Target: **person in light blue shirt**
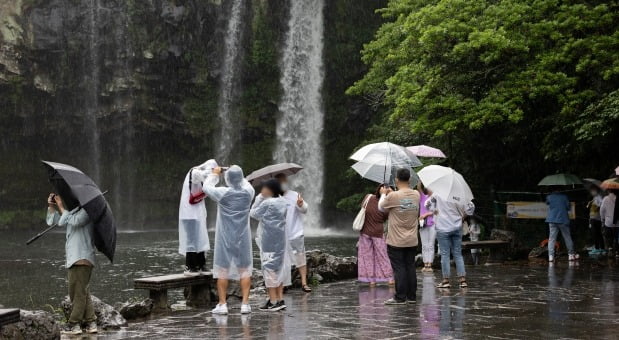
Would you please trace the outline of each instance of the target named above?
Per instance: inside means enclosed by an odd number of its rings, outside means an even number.
[[[94,226],[85,210],[79,206],[67,208],[59,195],[51,194],[48,199],[47,222],[48,226],[57,226],[66,228],[66,241],[65,245],[66,257],[66,262],[65,266],[68,270],[68,284],[69,296],[72,303],[72,310],[68,322],[62,332],[63,334],[76,335],[83,333],[97,333],[96,318],[89,291],[89,286],[92,270],[95,264],[95,248],[93,240]],[[81,325],[86,325],[83,331]]]
[[[546,203],[548,206],[548,211],[546,221],[549,225],[549,240],[548,244],[549,262],[554,262],[555,252],[555,245],[559,231],[561,233],[568,251],[569,257],[569,261],[574,261],[578,259],[578,254],[576,254],[570,232],[570,226],[569,211],[571,210],[571,206],[568,197],[563,193],[558,192],[557,188],[552,188],[552,192],[546,196]]]

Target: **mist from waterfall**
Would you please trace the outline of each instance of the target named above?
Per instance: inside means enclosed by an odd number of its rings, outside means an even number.
[[[303,170],[291,178],[291,187],[301,193],[310,206],[306,221],[306,228],[317,229],[322,227],[321,203],[323,195],[323,187],[324,161],[322,137],[324,118],[321,90],[324,78],[323,63],[323,16],[324,0],[303,1],[291,0],[287,34],[281,60],[281,77],[280,82],[283,94],[279,104],[280,116],[277,123],[277,142],[273,157],[276,162],[294,162],[304,166]]]
[[[240,58],[241,44],[243,31],[242,16],[244,5],[244,0],[233,0],[229,16],[224,44],[224,50],[221,70],[219,99],[218,104],[218,115],[220,127],[216,157],[220,163],[225,164],[231,161],[230,154],[234,146],[238,141],[240,136],[237,121],[237,115],[235,111],[234,103],[237,98],[235,89],[236,90],[239,84]]]
[[[86,79],[84,99],[86,99],[85,132],[90,137],[89,142],[91,165],[89,173],[92,178],[95,182],[99,182],[101,178],[100,164],[101,164],[100,134],[97,120],[99,105],[99,98],[98,100],[100,77],[98,35],[99,0],[90,0],[88,7],[89,33],[89,41],[87,63],[87,69],[91,71],[85,75]]]

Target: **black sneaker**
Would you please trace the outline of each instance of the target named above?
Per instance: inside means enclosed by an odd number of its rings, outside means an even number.
[[[283,310],[287,308],[287,307],[284,300],[281,300],[277,302],[276,307],[280,309],[277,310]]]
[[[259,310],[272,312],[280,310],[282,308],[277,309],[277,307],[279,304],[280,303],[272,304],[269,299],[264,305],[259,308]]]

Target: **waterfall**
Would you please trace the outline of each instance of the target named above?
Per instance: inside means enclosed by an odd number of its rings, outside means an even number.
[[[321,206],[323,191],[324,158],[321,137],[324,123],[321,90],[324,76],[322,55],[323,45],[323,14],[324,0],[291,0],[287,35],[281,61],[281,70],[282,74],[280,82],[283,92],[279,107],[280,115],[277,125],[277,143],[274,155],[275,162],[294,162],[304,166],[304,170],[291,178],[292,186],[302,194],[310,206],[310,211],[307,218],[307,227],[315,229],[320,228],[322,223]]]
[[[89,139],[90,167],[89,174],[95,182],[99,182],[101,178],[100,167],[101,161],[100,136],[97,119],[99,104],[98,96],[99,92],[100,73],[99,62],[98,31],[99,27],[98,22],[99,0],[90,0],[88,7],[89,40],[88,53],[86,64],[86,77],[85,92],[84,97],[86,101],[85,110],[85,127],[84,131]]]
[[[220,86],[220,92],[218,106],[218,115],[220,126],[220,130],[216,155],[217,160],[222,164],[228,164],[231,160],[230,154],[233,147],[238,141],[239,137],[239,128],[234,110],[234,102],[236,99],[236,89],[238,86],[238,81],[242,35],[243,31],[242,18],[244,0],[233,0],[228,21],[224,45],[223,59],[221,71]]]

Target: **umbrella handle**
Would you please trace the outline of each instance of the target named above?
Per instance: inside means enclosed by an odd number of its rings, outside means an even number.
[[[33,237],[26,242],[26,245],[29,245],[41,237],[45,234],[53,229],[59,225],[56,224],[54,225],[49,227],[43,231]]]

